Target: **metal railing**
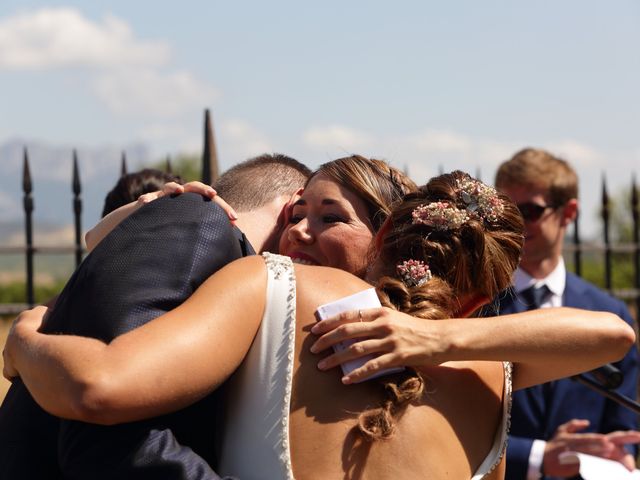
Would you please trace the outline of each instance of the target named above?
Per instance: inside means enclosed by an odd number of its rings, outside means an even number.
[[[625,243],[611,242],[611,205],[605,179],[602,182],[601,209],[601,218],[603,229],[602,241],[597,243],[582,243],[579,232],[580,218],[576,218],[571,241],[564,246],[565,258],[572,260],[572,267],[577,275],[584,276],[585,255],[592,257],[600,255],[604,264],[602,284],[606,291],[634,306],[636,318],[640,315],[640,239],[638,193],[635,176],[632,176],[628,207],[631,212],[631,240]],[[85,253],[82,241],[81,216],[82,209],[81,188],[77,153],[73,150],[73,165],[71,185],[73,194],[74,244],[70,246],[39,247],[33,244],[33,224],[32,215],[34,207],[32,195],[33,188],[30,173],[28,153],[25,148],[23,163],[23,201],[25,224],[25,245],[18,247],[0,247],[0,254],[24,254],[26,261],[25,269],[26,277],[26,303],[16,304],[0,304],[0,315],[15,314],[35,304],[34,291],[34,256],[41,254],[75,254],[75,266],[80,264]],[[218,172],[216,152],[208,109],[205,113],[205,127],[202,178],[207,184],[217,177]],[[614,255],[623,254],[629,256],[632,262],[633,280],[624,288],[614,288],[613,281]],[[121,174],[127,173],[126,158],[124,152],[121,161]],[[166,168],[170,168],[169,161]]]
[[[10,255],[25,254],[25,303],[0,303],[0,316],[16,314],[35,305],[34,260],[36,255],[53,254],[73,254],[75,258],[75,268],[81,263],[85,251],[82,240],[83,235],[81,222],[82,204],[81,192],[82,188],[78,164],[78,157],[75,149],[72,154],[73,169],[72,170],[71,189],[73,193],[73,203],[74,243],[68,246],[38,246],[33,243],[33,213],[34,209],[32,180],[30,171],[28,151],[24,147],[23,154],[23,167],[22,182],[25,229],[25,246],[0,246],[0,255]],[[204,117],[204,137],[201,180],[209,184],[217,178],[219,169],[210,113],[207,108]],[[126,155],[123,151],[121,159],[120,175],[127,174]],[[167,159],[166,169],[169,173],[172,167]]]

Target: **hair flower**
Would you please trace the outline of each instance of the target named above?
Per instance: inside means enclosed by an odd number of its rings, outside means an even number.
[[[422,224],[433,227],[436,230],[445,231],[460,228],[469,218],[468,213],[447,202],[442,202],[438,201],[427,204],[420,205],[413,210],[412,215],[413,219],[412,224]]]
[[[489,222],[496,222],[504,210],[504,205],[495,189],[475,179],[469,177],[462,180],[457,180],[457,186],[459,190],[460,199],[465,203],[466,209],[470,214],[475,215]]]
[[[410,259],[411,260],[406,260],[396,266],[397,273],[407,287],[419,287],[423,285],[433,277],[428,265],[421,261]]]

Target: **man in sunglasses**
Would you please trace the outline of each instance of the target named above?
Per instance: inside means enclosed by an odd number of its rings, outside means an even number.
[[[632,324],[632,319],[624,303],[612,297],[566,270],[562,254],[563,243],[568,226],[575,220],[578,210],[578,180],[575,172],[568,163],[543,150],[526,148],[501,165],[496,174],[495,186],[511,197],[518,206],[525,221],[525,243],[521,264],[514,277],[513,293],[502,295],[499,300],[499,313],[504,314],[539,308],[564,306],[592,310],[613,312]],[[562,379],[557,381],[514,392],[511,429],[507,452],[506,480],[524,480],[543,478],[578,478],[579,464],[562,465],[559,460],[559,454],[565,451],[576,451],[618,460],[630,469],[635,466],[635,447],[626,445],[625,431],[638,429],[636,414],[571,379]],[[617,366],[623,372],[624,380],[618,392],[635,399],[638,374],[638,351],[634,347]]]

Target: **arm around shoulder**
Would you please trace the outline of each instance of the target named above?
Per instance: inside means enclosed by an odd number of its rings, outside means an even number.
[[[417,368],[447,362],[481,360],[514,362],[514,390],[587,371],[622,358],[635,341],[635,331],[615,314],[564,308],[538,310],[496,317],[437,320],[422,320],[388,309],[375,309],[365,313],[365,323],[361,321],[362,312],[351,312],[317,324],[312,331],[322,336],[312,347],[312,352],[322,351],[334,344],[348,339],[361,340],[360,346],[355,345],[338,354],[333,354],[323,360],[321,368],[326,369],[367,354],[378,355],[352,374],[351,381],[364,379],[381,369],[403,365]],[[373,342],[368,338],[377,338],[385,340]]]
[[[7,343],[7,356],[38,403],[47,411],[61,417],[95,423],[111,424],[144,419],[180,409],[200,399],[212,391],[238,367],[249,348],[261,321],[265,302],[266,272],[261,257],[249,257],[231,263],[212,276],[182,305],[138,328],[118,337],[109,344],[90,338],[67,335],[47,335],[37,332],[33,322],[18,321]]]

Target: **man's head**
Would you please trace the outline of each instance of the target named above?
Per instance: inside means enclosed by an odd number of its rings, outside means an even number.
[[[578,209],[578,181],[576,173],[567,162],[543,150],[527,148],[518,152],[509,160],[500,165],[496,174],[495,184],[498,189],[506,193],[519,207],[525,220],[525,244],[521,266],[528,273],[537,278],[544,277],[554,269],[560,259],[566,228],[575,220]]]
[[[266,250],[275,251],[280,233],[286,221],[285,208],[303,188],[311,172],[307,167],[290,157],[280,154],[264,154],[236,165],[228,170],[216,180],[213,186],[221,197],[231,205],[239,214],[238,226],[242,229],[256,249],[262,251]]]
[[[140,196],[144,194],[161,190],[165,183],[172,182],[183,183],[181,177],[169,173],[154,169],[143,169],[139,171],[122,175],[111,191],[106,195],[102,214],[102,218],[112,211],[124,205],[137,200]]]

